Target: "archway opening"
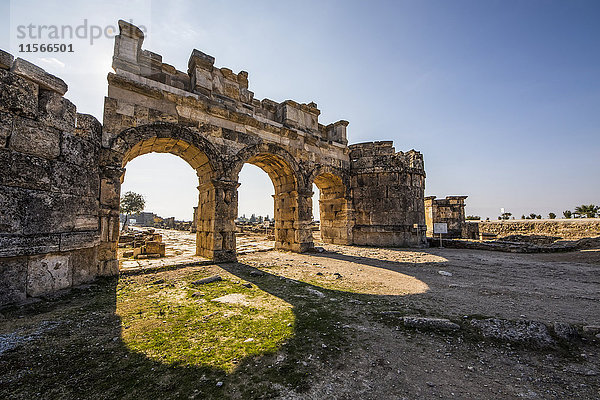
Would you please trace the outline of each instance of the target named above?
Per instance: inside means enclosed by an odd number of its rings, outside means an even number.
[[[213,170],[205,153],[181,139],[153,137],[139,142],[125,153],[122,161],[123,173],[121,177],[121,194],[131,191],[143,195],[147,201],[142,213],[129,217],[129,230],[120,236],[118,253],[121,259],[121,267],[132,267],[156,264],[173,264],[189,262],[199,257],[212,259],[215,247],[214,240],[215,189],[213,183]],[[123,215],[120,222],[125,222]]]
[[[319,226],[320,240],[326,243],[347,245],[352,243],[351,235],[352,230],[350,212],[351,214],[351,206],[347,194],[346,186],[340,176],[327,172],[318,175],[314,180],[314,185],[318,188],[319,204]]]
[[[236,248],[238,254],[267,250],[275,247],[274,185],[269,175],[259,167],[246,162],[239,173],[238,181],[240,185],[238,189],[238,209],[236,223]]]
[[[264,217],[262,226],[265,230],[266,235],[273,239],[275,248],[301,252],[312,246],[312,239],[308,225],[310,224],[310,196],[299,188],[298,176],[288,161],[281,156],[266,152],[257,154],[249,158],[246,162],[266,172],[272,184],[271,190],[266,190],[267,184],[263,185],[264,194],[260,197],[264,203],[262,210],[267,211],[267,200],[265,195],[271,195],[272,214],[269,212],[269,222],[264,224]],[[242,207],[246,207],[247,199],[241,199]],[[253,171],[255,176],[257,170],[249,166],[248,171]],[[245,212],[237,213],[242,216]],[[238,197],[238,205],[240,201]]]
[[[320,191],[317,185],[314,182],[312,185],[312,219],[311,230],[313,238],[315,245],[320,245],[322,244],[320,228],[320,206],[319,202],[320,198]]]

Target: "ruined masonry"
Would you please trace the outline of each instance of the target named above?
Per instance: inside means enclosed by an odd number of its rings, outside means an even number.
[[[194,49],[186,73],[162,62],[161,55],[142,49],[144,34],[135,26],[119,21],[120,33],[114,41],[113,73],[109,73],[102,125],[91,116],[77,113],[74,105],[63,97],[68,87],[62,80],[31,64],[0,50],[0,305],[18,302],[92,280],[97,276],[119,274],[116,252],[119,235],[119,200],[126,164],[137,156],[152,152],[172,153],[182,158],[197,172],[199,198],[196,216],[197,254],[221,262],[235,260],[235,219],[237,215],[238,174],[246,162],[266,170],[274,185],[275,241],[278,249],[302,252],[313,248],[311,230],[312,184],[319,186],[322,238],[328,243],[385,246],[420,246],[426,243],[416,227],[425,224],[424,199],[425,174],[422,155],[416,151],[396,152],[390,141],[347,145],[345,120],[322,126],[318,121],[320,112],[315,103],[302,104],[289,100],[279,103],[268,99],[258,100],[248,88],[248,72],[214,67],[214,58]]]
[[[425,216],[427,228],[427,236],[434,237],[433,227],[434,223],[447,223],[448,234],[444,234],[444,238],[466,238],[465,211],[465,199],[469,196],[448,196],[444,199],[436,199],[436,196],[427,196],[425,199]]]

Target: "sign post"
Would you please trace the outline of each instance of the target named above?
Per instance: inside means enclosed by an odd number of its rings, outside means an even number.
[[[440,236],[440,248],[443,248],[442,238],[442,234],[447,234],[447,223],[434,223],[433,226],[433,230],[434,236],[437,232]]]

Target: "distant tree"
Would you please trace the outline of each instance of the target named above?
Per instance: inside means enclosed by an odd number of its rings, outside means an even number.
[[[575,213],[578,214],[583,217],[591,218],[595,218],[597,214],[600,209],[600,207],[592,204],[588,205],[582,205],[575,208]]]
[[[481,220],[481,217],[479,216],[470,215],[466,217],[466,220]]]
[[[262,223],[263,222],[263,218],[264,217],[260,216],[258,218],[258,223]]]
[[[571,219],[572,217],[572,212],[570,210],[567,210],[563,211],[563,216],[567,219]]]
[[[506,220],[511,219],[509,218],[513,215],[511,214],[513,213],[505,212],[501,214],[502,215],[497,218],[500,220]]]
[[[265,221],[270,221],[269,215],[267,214],[265,218]]]
[[[249,221],[252,223],[254,223],[258,220],[257,219],[254,213],[251,216]]]
[[[487,216],[486,221],[490,221],[490,218],[488,217]]]
[[[527,216],[523,215],[522,214],[521,219],[526,219],[526,217]]]
[[[537,215],[536,218],[536,219],[540,219],[543,217],[541,215]]]
[[[552,212],[550,212],[549,215],[549,219],[554,219],[556,218],[556,214]]]
[[[530,219],[536,219],[537,215],[538,214],[533,213],[529,213],[531,214],[529,215]]]
[[[143,196],[134,192],[128,191],[121,197],[120,202],[120,212],[125,215],[125,220],[123,224],[122,229],[124,229],[128,222],[129,215],[141,212],[145,206],[145,200]]]

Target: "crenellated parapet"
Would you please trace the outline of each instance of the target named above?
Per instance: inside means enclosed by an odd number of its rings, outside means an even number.
[[[374,142],[369,142],[349,145],[349,155],[351,162],[351,167],[355,170],[361,169],[365,172],[369,171],[373,172],[382,171],[394,171],[399,172],[406,171],[413,174],[425,176],[423,157],[420,152],[413,150],[405,152],[396,152],[392,141],[378,141]]]
[[[303,104],[289,99],[280,103],[267,99],[260,100],[254,98],[254,93],[249,90],[248,72],[242,70],[236,74],[229,68],[214,66],[215,58],[194,48],[189,59],[187,73],[176,70],[173,66],[163,63],[161,55],[142,49],[144,34],[140,29],[124,21],[119,21],[120,33],[116,38],[113,60],[113,67],[117,75],[131,78],[132,74],[181,91],[173,92],[180,95],[198,97],[230,112],[236,112],[254,117],[276,126],[280,126],[310,135],[315,139],[323,141],[325,146],[329,143],[347,144],[346,129],[348,122],[342,120],[326,126],[319,124],[320,111],[314,102]],[[152,82],[144,81],[151,86]],[[157,86],[164,90],[165,86]]]

